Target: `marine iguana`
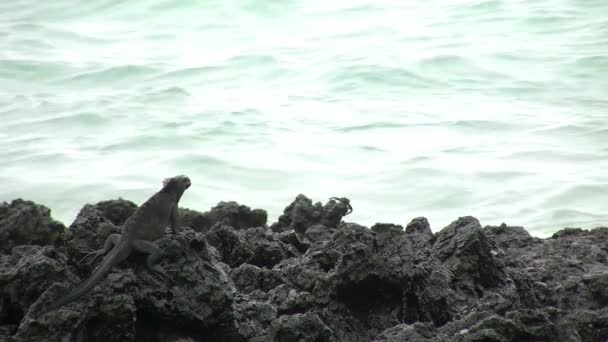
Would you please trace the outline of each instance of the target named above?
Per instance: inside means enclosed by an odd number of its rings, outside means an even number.
[[[81,261],[83,261],[88,257],[93,256],[92,260],[109,252],[88,279],[71,292],[45,308],[36,316],[40,316],[78,299],[92,289],[115,266],[126,259],[133,250],[147,254],[146,264],[151,271],[173,282],[162,267],[158,263],[162,255],[161,249],[153,242],[163,237],[168,223],[170,224],[173,234],[178,234],[177,227],[177,221],[178,203],[185,190],[190,187],[191,181],[187,176],[181,175],[163,180],[163,188],[151,197],[139,207],[135,211],[124,223],[121,234],[111,234],[106,240],[102,249],[88,253]]]

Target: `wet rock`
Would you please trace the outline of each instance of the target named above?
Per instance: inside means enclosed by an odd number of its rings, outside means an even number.
[[[271,227],[272,230],[278,232],[290,230],[293,230],[299,233],[304,233],[308,227],[316,223],[320,223],[321,217],[322,206],[320,202],[317,203],[313,206],[312,200],[301,194],[296,197],[296,199],[289,206],[285,208],[284,213],[278,218],[278,222],[274,223]]]
[[[315,342],[327,342],[334,341],[331,329],[321,321],[317,314],[311,313],[306,313],[304,314],[297,314],[289,316],[281,316],[273,324],[267,341],[284,342],[314,341]]]
[[[588,307],[598,309],[608,307],[608,272],[599,272],[595,273],[588,273],[582,276],[582,281],[585,287],[585,293],[583,295],[588,297],[586,299],[589,303]]]
[[[43,246],[46,245],[53,245],[65,230],[65,226],[61,223],[52,219],[50,209],[45,206],[37,204],[33,202],[20,199],[16,199],[10,203],[4,202],[0,203],[0,253],[9,253],[13,247],[26,244]]]
[[[313,290],[320,280],[324,278],[327,274],[310,258],[303,258],[303,260],[299,260],[293,259],[285,260],[273,267],[272,272],[278,276],[281,283],[288,284],[290,288],[296,289],[300,291],[305,291],[309,292]]]
[[[405,232],[409,234],[420,234],[432,237],[433,234],[431,230],[430,225],[427,219],[423,217],[417,217],[419,218],[414,218],[406,227]]]
[[[547,239],[532,238],[523,228],[505,225],[481,227],[476,218],[464,216],[433,235],[426,218],[415,218],[405,228],[392,224],[375,224],[372,229],[353,223],[340,222],[351,208],[345,199],[332,199],[326,204],[314,204],[302,194],[292,203],[271,230],[266,227],[264,216],[234,202],[222,202],[206,214],[180,208],[182,227],[179,237],[169,234],[157,242],[164,252],[161,265],[169,270],[176,285],[155,277],[145,268],[145,256],[135,253],[112,270],[88,295],[49,314],[35,318],[35,313],[88,277],[99,260],[91,265],[80,263],[84,253],[101,247],[108,236],[120,232],[119,224],[131,207],[127,202],[108,201],[84,207],[70,226],[52,245],[40,246],[25,242],[0,255],[0,338],[19,341],[42,340],[107,341],[219,341],[237,342],[286,341],[386,342],[417,341],[439,342],[490,341],[558,341],[575,342],[608,341],[608,229],[602,227],[591,230],[566,229]]]
[[[345,198],[332,198],[323,206],[319,201],[313,205],[312,200],[300,193],[296,198],[289,206],[285,208],[284,213],[279,217],[278,221],[271,226],[272,231],[279,232],[293,230],[299,233],[304,233],[311,225],[320,224],[332,228],[336,228],[341,221],[343,216],[347,215],[351,209],[349,200]]]
[[[209,214],[215,220],[231,226],[236,229],[246,229],[254,227],[261,227],[265,226],[267,219],[267,215],[266,211],[259,209],[252,210],[248,207],[244,205],[240,205],[236,202],[232,201],[226,202],[222,201],[212,208]]]
[[[263,228],[250,228],[243,232],[245,242],[248,248],[251,252],[251,256],[246,261],[246,262],[257,266],[271,268],[288,257],[299,255],[291,245],[285,244],[279,240],[270,232]]]
[[[233,201],[225,202],[220,202],[208,212],[201,212],[185,208],[179,208],[179,225],[190,227],[196,231],[202,232],[206,232],[218,223],[228,225],[237,230],[259,227],[265,227],[267,220],[267,211],[260,209],[252,209],[247,206],[239,204]]]
[[[522,254],[526,253],[536,245],[536,244],[541,243],[541,239],[532,237],[523,227],[515,226],[508,226],[504,223],[499,226],[485,226],[484,231],[488,237],[492,238],[497,247],[502,249],[519,250]],[[513,266],[522,267],[521,261],[516,254],[507,253],[506,258],[508,264]]]
[[[575,310],[567,312],[562,322],[566,326],[568,330],[573,330],[575,333],[576,341],[595,342],[605,342],[608,338],[608,308],[604,308],[598,311],[588,310]]]
[[[284,243],[291,245],[297,249],[299,253],[305,253],[310,246],[310,242],[307,241],[304,236],[293,231],[288,231],[277,234],[278,239]]]
[[[515,287],[517,297],[516,302],[523,307],[532,308],[540,307],[540,302],[539,298],[543,295],[542,291],[529,275],[526,271],[518,268],[508,267],[505,270],[507,275],[507,279],[510,279]]]
[[[235,299],[235,320],[237,324],[238,336],[242,337],[243,341],[247,341],[253,338],[261,336],[266,332],[276,318],[277,314],[277,310],[275,306],[265,302],[256,300],[248,296],[238,295]]]
[[[209,326],[217,326],[224,316],[229,314],[234,292],[228,277],[211,260],[206,260],[205,253],[195,248],[189,248],[173,263],[178,266],[173,276],[178,285],[174,286],[153,276],[135,257],[120,268],[113,271],[95,287],[89,296],[36,319],[37,324],[33,324],[33,318],[27,315],[16,334],[17,339],[30,340],[39,335],[57,338],[64,336],[85,336],[85,340],[102,341],[112,341],[157,339],[168,334],[167,327],[180,332],[180,337],[190,337],[196,339],[200,336],[210,334]],[[41,295],[38,303],[34,304],[34,310],[39,309],[67,292],[68,288],[61,286],[52,286]],[[175,243],[172,236],[160,242],[161,246]],[[56,330],[57,326],[63,326],[62,330]],[[170,262],[164,262],[164,267],[168,266]],[[180,317],[178,322],[174,317]]]
[[[334,228],[338,226],[344,216],[348,215],[352,211],[352,207],[348,198],[343,198],[333,197],[323,206],[322,210],[321,219],[320,223],[325,226]]]
[[[484,288],[490,288],[498,286],[507,278],[504,269],[504,261],[497,257],[499,253],[491,240],[487,238],[478,220],[472,217],[462,217],[437,233],[435,242],[433,246],[433,255],[445,265],[459,278],[460,286],[466,286],[473,293],[478,293]]]
[[[75,340],[106,341],[145,340],[144,336],[156,338],[167,335],[166,327],[179,325],[183,336],[197,339],[202,335],[212,334],[208,327],[218,326],[221,320],[231,316],[231,305],[235,291],[230,279],[210,256],[202,234],[189,230],[181,235],[187,242],[186,249],[182,249],[182,241],[170,234],[157,243],[167,253],[163,266],[176,265],[173,276],[178,285],[174,286],[153,276],[145,267],[140,255],[134,255],[108,275],[85,297],[38,318],[34,318],[33,314],[68,291],[71,287],[85,279],[78,277],[78,268],[69,266],[67,256],[50,247],[22,246],[14,248],[10,259],[3,262],[0,271],[0,298],[6,298],[0,317],[6,316],[0,325],[18,320],[20,324],[14,337],[17,341],[70,339]],[[98,234],[103,224],[112,224],[95,209],[88,205],[81,212],[66,234],[70,237],[65,239],[66,243],[94,246],[103,238]],[[179,323],[175,321],[175,317],[180,317]]]
[[[267,293],[272,289],[281,284],[281,280],[277,274],[266,268],[244,263],[235,268],[231,269],[230,276],[238,290],[240,292],[244,294],[249,294],[255,291],[262,291],[263,293]]]
[[[305,237],[312,242],[319,242],[328,241],[333,235],[337,230],[320,224],[315,224],[305,229],[304,235]]]
[[[201,232],[206,232],[215,224],[220,221],[211,217],[208,212],[204,213],[189,209],[185,208],[179,208],[179,225],[189,227],[196,231]]]
[[[217,224],[210,229],[210,230],[206,235],[209,244],[217,249],[221,256],[222,261],[231,267],[235,267],[244,263],[251,258],[252,252],[246,244],[241,234],[228,225]]]
[[[119,199],[98,202],[92,207],[100,211],[102,216],[108,219],[113,225],[118,226],[122,226],[128,217],[132,215],[138,206],[134,203],[130,201],[121,198],[117,198]]]
[[[231,201],[226,202],[221,201],[209,211],[204,213],[184,208],[180,208],[180,225],[190,227],[195,230],[201,232],[206,232],[212,227],[218,223],[230,226],[237,230],[259,227],[265,227],[267,220],[267,211],[260,209],[252,209],[247,206],[238,204],[237,202]]]
[[[469,329],[462,334],[462,341],[526,341],[551,342],[560,340],[561,337],[557,328],[542,311],[534,310],[518,310],[508,313],[504,316],[494,315],[483,320]]]
[[[78,279],[73,273],[69,272],[65,255],[58,253],[51,247],[46,247],[31,245],[23,245],[13,248],[11,256],[5,256],[0,264],[0,298],[2,302],[0,313],[0,325],[8,324],[13,325],[19,324],[30,307],[47,288],[55,282],[75,281]]]
[[[380,234],[388,233],[395,234],[402,234],[404,233],[403,226],[390,223],[375,223],[371,228],[372,231],[377,233]]]
[[[406,322],[411,323],[418,321],[427,322],[431,322],[436,326],[442,326],[451,320],[458,317],[462,308],[463,296],[458,294],[452,287],[454,276],[443,267],[437,266],[435,270],[423,269],[422,274],[416,277],[408,294]]]
[[[299,253],[290,249],[289,246],[276,239],[274,235],[262,228],[251,228],[244,231],[238,231],[227,225],[217,224],[208,232],[207,237],[209,243],[219,251],[223,261],[231,267],[236,267],[244,263],[247,263],[261,267],[272,267],[288,256],[292,256]]]
[[[529,238],[527,232],[520,227],[512,228],[504,225],[500,228],[485,229],[489,236],[498,241],[510,265],[515,266],[524,271],[533,280],[535,292],[542,305],[549,305],[568,310],[598,308],[604,303],[604,293],[597,288],[603,288],[603,274],[608,273],[608,229],[599,227],[590,231],[569,228],[556,232],[552,237],[547,239]]]
[[[278,314],[282,315],[287,314],[304,313],[313,308],[315,300],[313,296],[308,292],[295,290],[284,284],[281,284],[268,292],[270,302],[276,307]]]
[[[564,237],[575,236],[583,235],[586,232],[582,229],[580,228],[565,228],[553,234],[551,238],[556,239]]]
[[[432,324],[426,323],[416,323],[411,325],[405,324],[399,324],[384,331],[375,338],[373,342],[400,342],[404,341],[413,342],[424,342],[429,340],[437,335],[435,328]]]
[[[403,314],[403,294],[401,273],[393,272],[382,256],[378,254],[378,247],[373,233],[365,227],[354,224],[346,224],[341,227],[326,244],[313,246],[303,258],[305,262],[319,268],[311,274],[307,275],[307,279],[315,279],[314,286],[309,286],[304,290],[309,291],[320,301],[331,301],[340,317],[350,317],[350,323],[342,328],[330,316],[331,326],[336,326],[335,332],[351,340],[355,337],[350,334],[355,330],[362,338],[369,339],[378,332],[398,323]],[[312,262],[316,260],[321,262]]]
[[[91,271],[87,264],[82,264],[78,261],[92,250],[97,250],[102,248],[107,238],[112,234],[120,234],[121,229],[113,224],[96,206],[87,204],[79,212],[74,221],[65,232],[62,237],[62,243],[58,249],[68,257],[70,263],[78,265],[82,269]]]
[[[429,258],[430,247],[431,247],[435,240],[435,236],[433,234],[431,230],[430,225],[427,219],[423,217],[415,218],[407,225],[405,230],[407,234],[408,238],[411,242],[416,253],[418,259],[422,258],[427,259]]]

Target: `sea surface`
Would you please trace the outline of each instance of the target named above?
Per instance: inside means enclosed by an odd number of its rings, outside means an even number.
[[[350,197],[355,211],[345,219],[371,226],[376,222],[408,223],[413,217],[426,216],[435,232],[460,216],[474,215],[485,225],[503,223],[524,226],[537,236],[546,236],[565,226],[588,228],[608,224],[608,0],[409,0],[331,0],[239,0],[175,1],[57,0],[51,1],[15,0],[0,2],[0,202],[20,197],[48,205],[54,217],[69,225],[83,204],[121,197],[140,203],[160,188],[163,178],[178,174],[189,174],[193,183],[180,205],[204,212],[222,200],[234,200],[252,207],[268,209],[271,223],[300,192],[322,203],[332,196]]]

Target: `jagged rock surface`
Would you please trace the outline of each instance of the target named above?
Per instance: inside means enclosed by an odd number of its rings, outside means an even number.
[[[37,204],[31,201],[27,201],[20,199],[15,199],[10,203],[4,202],[0,203],[0,254],[4,253],[6,254],[10,253],[12,248],[16,246],[29,244],[32,245],[53,245],[63,232],[65,228],[63,224],[52,219],[50,215],[50,209],[45,206]]]
[[[271,226],[272,231],[279,232],[293,230],[298,233],[305,233],[309,227],[320,224],[320,225],[331,228],[336,228],[341,221],[342,217],[346,215],[350,209],[350,204],[348,199],[344,198],[332,198],[324,205],[320,202],[313,204],[312,200],[300,193],[291,204],[285,208],[284,213],[279,217],[278,221]]]
[[[267,220],[267,211],[260,209],[251,209],[245,205],[241,205],[233,201],[226,202],[222,201],[205,213],[185,208],[179,208],[179,220],[181,225],[189,227],[195,231],[204,232],[208,231],[211,227],[220,222],[229,225],[235,229],[246,229],[252,227],[262,227],[266,226]],[[99,202],[91,206],[95,209],[100,211],[102,216],[118,227],[122,225],[127,218],[137,209],[137,205],[130,201],[121,198],[117,199]]]
[[[109,220],[112,224],[118,226],[122,225],[131,214],[136,210],[138,206],[134,203],[130,201],[120,198],[112,200],[101,201],[94,205],[93,208],[99,210],[102,216]]]
[[[38,318],[32,314],[90,275],[93,266],[79,263],[85,252],[100,248],[108,234],[116,233],[135,205],[122,199],[84,206],[73,223],[58,239],[36,244],[19,240],[16,230],[6,230],[13,246],[0,255],[0,339],[23,341],[265,341],[368,342],[427,341],[431,342],[532,341],[605,342],[608,338],[608,227],[590,230],[564,229],[548,239],[533,238],[522,227],[492,226],[482,227],[474,217],[461,217],[434,235],[426,218],[416,218],[406,225],[379,223],[370,228],[341,220],[349,211],[349,202],[333,199],[323,206],[300,194],[271,229],[266,226],[266,214],[232,202],[222,202],[206,214],[182,208],[182,237],[168,235],[158,242],[165,251],[162,266],[172,268],[176,286],[158,279],[148,272],[140,255],[134,254],[108,274],[87,296]],[[6,225],[28,222],[53,222],[48,212],[30,201],[17,203]]]
[[[245,205],[241,205],[236,202],[232,201],[225,202],[221,201],[214,207],[210,211],[202,213],[197,211],[184,208],[180,208],[180,221],[182,225],[187,226],[199,232],[206,232],[211,228],[218,223],[222,223],[228,225],[234,229],[239,230],[255,227],[265,227],[267,222],[267,211],[260,209],[251,209]]]

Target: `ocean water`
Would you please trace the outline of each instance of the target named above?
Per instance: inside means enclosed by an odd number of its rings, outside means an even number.
[[[567,225],[590,228],[608,223],[608,2],[604,0],[468,0],[396,1],[392,0],[172,1],[57,0],[53,1],[14,0],[0,2],[0,201],[22,197],[48,205],[56,218],[69,224],[83,204],[121,197],[140,203],[160,188],[163,177],[187,173],[193,182],[180,205],[203,211],[225,199],[268,210],[272,222],[299,192],[324,203],[331,196],[350,197],[355,211],[346,219],[368,225],[378,222],[406,223],[416,216],[426,216],[436,231],[460,216],[475,215],[484,224],[522,225],[538,236],[546,236]]]

